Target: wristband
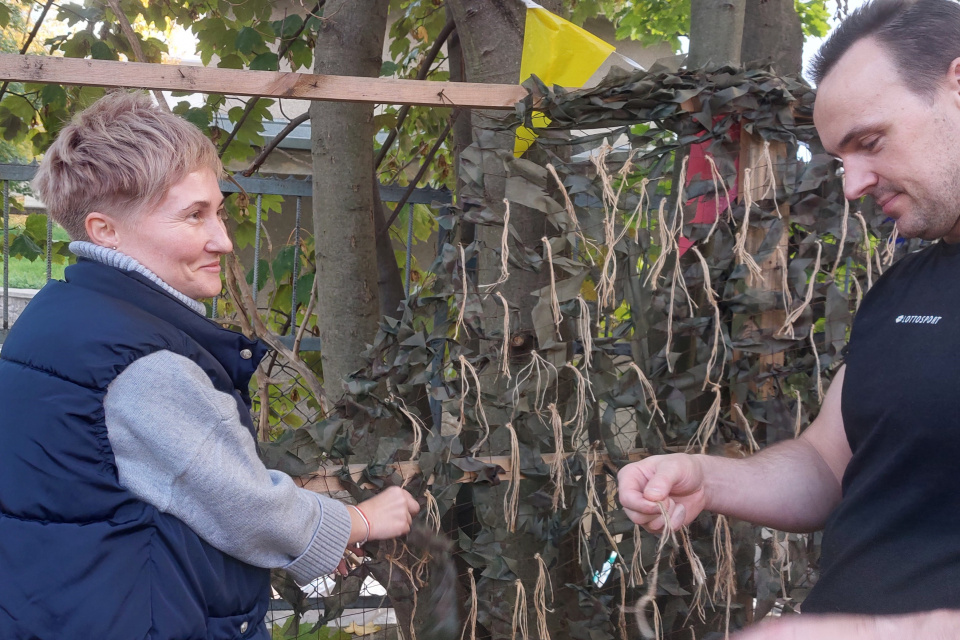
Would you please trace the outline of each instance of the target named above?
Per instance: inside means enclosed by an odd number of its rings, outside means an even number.
[[[361,518],[365,525],[366,529],[366,533],[362,541],[356,544],[360,546],[364,545],[368,540],[371,532],[371,528],[370,523],[368,519],[363,512],[358,506],[354,505],[346,505],[349,507],[354,509]]]

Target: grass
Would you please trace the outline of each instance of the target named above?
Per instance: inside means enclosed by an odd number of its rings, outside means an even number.
[[[32,261],[25,258],[11,256],[9,263],[10,268],[9,281],[9,288],[40,289],[46,282],[46,261],[42,256]],[[27,215],[12,213],[9,220],[11,229],[22,230],[26,223]],[[66,231],[58,225],[53,226],[53,241],[65,241],[69,239]],[[51,278],[56,279],[62,279],[66,265],[54,263],[51,270]],[[0,264],[0,273],[2,273],[2,264]]]
[[[10,267],[9,286],[13,288],[40,289],[46,282],[46,262],[42,257],[32,261],[22,258],[11,257],[9,263]],[[66,265],[53,263],[51,276],[55,279],[62,279]]]

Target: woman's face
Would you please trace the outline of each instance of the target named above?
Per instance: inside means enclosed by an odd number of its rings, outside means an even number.
[[[223,198],[217,178],[210,169],[202,169],[189,174],[181,181],[171,187],[163,199],[156,207],[139,215],[124,219],[118,226],[117,249],[141,263],[178,291],[193,299],[210,298],[221,292],[220,257],[232,250],[232,243],[228,236],[222,217]]]

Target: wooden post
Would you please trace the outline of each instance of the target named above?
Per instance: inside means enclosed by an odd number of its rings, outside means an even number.
[[[781,142],[769,142],[770,161],[765,157],[763,139],[744,130],[741,134],[740,163],[738,178],[740,189],[740,200],[744,201],[744,169],[751,169],[751,202],[774,197],[771,179],[776,177],[776,184],[781,184],[779,167],[786,159],[786,145]],[[763,291],[780,292],[783,279],[782,268],[786,261],[779,258],[780,252],[786,258],[789,238],[789,208],[784,205],[779,208],[784,222],[776,250],[758,264],[761,270],[759,278],[750,272],[746,280],[749,287]],[[781,328],[786,317],[786,311],[781,308],[766,311],[747,320],[744,326],[742,336],[759,335],[770,337]],[[767,238],[767,230],[752,224],[747,232],[745,248],[748,253],[755,254]],[[770,399],[777,391],[771,378],[760,383],[752,382],[750,386],[759,400]],[[765,373],[784,363],[784,351],[760,356],[760,373]],[[770,164],[776,175],[770,176]],[[734,359],[738,359],[738,353],[734,352]]]

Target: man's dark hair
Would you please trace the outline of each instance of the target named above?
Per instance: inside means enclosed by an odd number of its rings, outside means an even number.
[[[960,4],[952,0],[873,0],[856,9],[837,29],[820,48],[811,65],[811,76],[818,85],[848,50],[860,40],[871,37],[891,56],[905,85],[919,95],[932,99],[951,62],[960,56]]]

